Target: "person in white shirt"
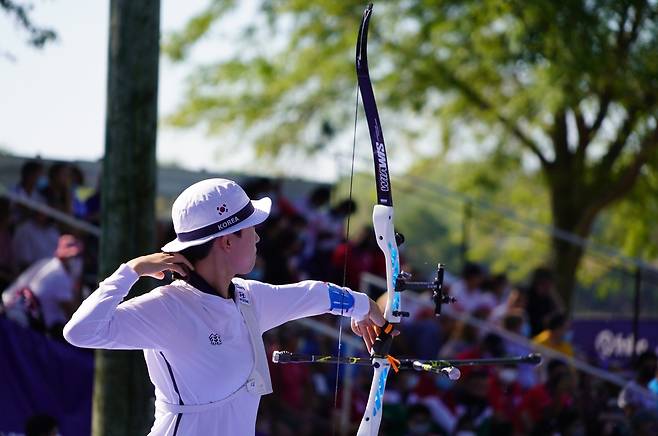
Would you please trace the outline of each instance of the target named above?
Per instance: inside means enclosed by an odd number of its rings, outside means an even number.
[[[54,335],[61,338],[63,327],[77,306],[79,285],[82,273],[82,256],[83,244],[73,235],[66,234],[61,236],[57,242],[57,248],[50,257],[37,261],[24,271],[2,294],[2,299],[6,309],[8,317],[22,325],[42,328]],[[44,324],[36,327],[35,323]]]
[[[492,294],[485,292],[480,288],[485,278],[485,271],[477,264],[468,262],[463,269],[460,279],[450,286],[450,293],[458,302],[452,306],[455,310],[469,313],[473,313],[477,310],[492,310],[496,305],[496,300]]]
[[[56,248],[61,233],[49,217],[39,212],[34,211],[31,217],[20,223],[16,228],[12,240],[12,247],[15,265],[18,271],[22,271],[39,260],[51,257]]]
[[[636,375],[634,379],[629,381],[619,393],[617,400],[618,407],[622,409],[628,417],[633,417],[637,414],[643,411],[648,411],[654,414],[654,422],[658,422],[658,416],[655,411],[658,405],[658,397],[649,390],[648,386],[654,377],[658,368],[658,358],[653,350],[648,350],[639,355],[635,363],[636,371]]]
[[[376,336],[376,327],[385,323],[380,309],[366,295],[325,282],[310,281],[278,286],[235,277],[249,273],[254,266],[259,237],[254,228],[268,217],[271,202],[269,198],[251,201],[237,183],[223,179],[210,179],[196,183],[179,195],[172,208],[172,217],[177,238],[161,248],[163,252],[136,258],[122,265],[86,299],[64,329],[64,336],[71,343],[80,347],[114,349],[142,349],[156,396],[155,421],[148,435],[253,435],[260,396],[272,392],[262,333],[290,320],[325,313],[352,316],[352,328],[371,348]],[[131,286],[142,276],[163,278],[165,271],[171,271],[184,278],[122,303]]]

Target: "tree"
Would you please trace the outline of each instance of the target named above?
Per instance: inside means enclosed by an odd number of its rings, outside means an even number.
[[[53,41],[57,38],[56,32],[52,29],[42,27],[35,25],[30,17],[30,13],[32,6],[28,4],[24,4],[11,0],[0,0],[0,9],[3,9],[8,15],[13,15],[20,27],[29,33],[28,45],[29,44],[37,48],[41,48],[47,43]]]
[[[137,1],[125,0],[112,0],[110,4],[110,34],[105,156],[103,162],[102,195],[102,228],[99,275],[106,278],[123,262],[155,249],[156,138],[159,53],[159,28],[160,0]],[[142,354],[135,351],[97,351],[96,358],[94,399],[92,428],[95,436],[148,434],[153,414],[151,399],[153,395]],[[129,296],[145,292],[145,286],[134,286]]]
[[[464,130],[481,143],[483,153],[492,142],[497,150],[519,150],[539,168],[550,196],[548,202],[553,226],[587,240],[600,213],[629,193],[658,149],[658,41],[657,2],[653,0],[541,0],[530,2],[515,0],[442,1],[436,2],[409,1],[377,5],[371,31],[370,63],[376,94],[388,111],[432,120],[432,125],[444,141],[436,149],[464,140]],[[277,151],[294,145],[316,151],[351,118],[350,93],[354,85],[353,58],[355,35],[362,6],[361,2],[330,2],[262,1],[262,24],[243,27],[234,55],[215,64],[200,67],[190,80],[186,100],[170,120],[180,126],[203,124],[214,134],[228,127],[256,132],[247,138],[257,143],[260,151]],[[233,2],[214,2],[168,41],[167,49],[173,59],[185,59],[193,45],[225,18]],[[555,236],[552,240],[551,261],[557,274],[559,292],[569,305],[583,248]],[[389,123],[383,114],[390,143],[391,133],[419,134],[401,123]]]

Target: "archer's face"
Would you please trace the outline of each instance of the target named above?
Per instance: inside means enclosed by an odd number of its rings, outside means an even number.
[[[256,245],[260,240],[260,238],[256,232],[254,227],[250,227],[242,230],[239,236],[235,234],[229,235],[232,247],[232,253],[231,255],[233,267],[235,274],[246,274],[252,271],[255,264],[257,251]]]

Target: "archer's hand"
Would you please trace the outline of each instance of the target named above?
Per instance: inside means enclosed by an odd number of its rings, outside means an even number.
[[[359,336],[362,337],[369,353],[372,351],[372,347],[378,335],[379,327],[383,326],[386,321],[381,310],[374,301],[370,298],[370,309],[368,315],[363,320],[356,321],[353,317],[351,321],[351,327],[354,333]],[[391,335],[396,336],[400,333],[395,329]]]
[[[189,270],[194,270],[192,264],[183,256],[179,253],[167,253],[160,252],[138,257],[127,262],[127,265],[131,267],[139,276],[149,276],[158,279],[163,279],[165,275],[164,271],[171,271],[179,274],[182,276],[187,276]]]

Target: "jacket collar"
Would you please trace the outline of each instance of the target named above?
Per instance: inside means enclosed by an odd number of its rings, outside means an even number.
[[[204,293],[223,298],[219,292],[214,288],[201,276],[195,271],[190,271],[188,275],[184,279],[187,283],[200,291]],[[235,285],[231,282],[229,286],[229,298],[234,300],[235,290]]]

